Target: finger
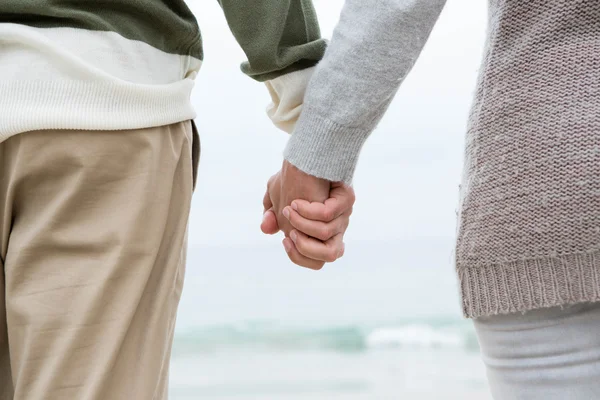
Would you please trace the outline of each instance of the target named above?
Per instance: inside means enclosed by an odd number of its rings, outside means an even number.
[[[301,232],[295,230],[290,232],[290,236],[300,254],[308,258],[328,262],[333,262],[340,258],[344,250],[343,236],[339,234],[326,242],[322,242],[306,235]]]
[[[268,209],[263,215],[263,219],[261,225],[261,230],[263,233],[272,235],[278,233],[280,231],[276,216],[272,209]]]
[[[345,232],[349,224],[349,214],[343,214],[337,218],[330,222],[314,221],[303,217],[289,206],[284,209],[284,216],[287,210],[288,218],[290,223],[294,228],[307,235],[313,237],[322,241],[326,241],[339,234]]]
[[[302,217],[312,220],[330,222],[341,215],[346,213],[350,214],[355,201],[355,193],[351,186],[344,185],[333,186],[330,192],[330,196],[324,203],[316,202],[310,202],[298,199],[293,201],[291,205],[293,209],[297,211]]]
[[[294,243],[290,238],[284,238],[283,243],[284,247],[290,259],[294,264],[310,269],[314,270],[318,270],[322,269],[325,263],[324,261],[316,260],[306,257],[299,252]]]

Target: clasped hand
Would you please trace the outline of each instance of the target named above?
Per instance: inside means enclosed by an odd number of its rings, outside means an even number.
[[[306,174],[285,160],[282,169],[269,179],[266,192],[263,200],[264,214],[261,229],[265,234],[274,234],[282,230],[285,235],[283,245],[291,261],[298,265],[315,270],[321,269],[326,262],[332,262],[343,256],[345,247],[343,240],[355,200],[354,191],[350,186],[325,180]]]

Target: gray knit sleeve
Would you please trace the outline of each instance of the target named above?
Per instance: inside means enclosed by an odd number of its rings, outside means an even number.
[[[445,0],[347,0],[329,46],[323,59],[318,65],[306,93],[302,113],[284,152],[285,159],[306,173],[333,181],[351,182],[361,148],[385,112],[398,88],[416,61],[443,7]]]

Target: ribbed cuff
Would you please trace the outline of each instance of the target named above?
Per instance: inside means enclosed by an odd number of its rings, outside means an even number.
[[[346,127],[321,116],[305,107],[294,132],[288,142],[284,152],[284,158],[299,169],[311,175],[334,182],[343,182],[347,184],[351,183],[361,150],[371,131],[367,129]]]
[[[534,309],[589,302],[600,301],[600,254],[593,252],[522,260],[487,266],[459,267],[458,270],[464,315],[469,318],[528,311]]]

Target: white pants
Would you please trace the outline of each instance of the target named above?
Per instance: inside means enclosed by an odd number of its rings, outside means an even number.
[[[557,307],[532,311],[525,314],[513,314],[479,318],[474,321],[492,393],[495,400],[587,400],[600,399],[600,303],[582,304],[563,308]]]

